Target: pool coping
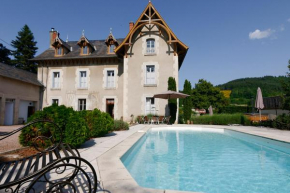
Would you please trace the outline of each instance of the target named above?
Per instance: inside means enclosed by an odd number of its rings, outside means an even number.
[[[205,125],[173,125],[169,126],[165,125],[144,125],[144,126],[122,141],[97,158],[97,163],[99,171],[101,184],[104,193],[123,193],[127,192],[142,193],[196,193],[196,192],[169,190],[163,190],[146,188],[139,186],[135,180],[123,164],[120,158],[149,130],[152,128],[161,127],[194,127],[224,129],[226,129],[257,136],[283,142],[290,143],[290,131],[284,131],[272,129],[252,127],[240,126],[227,126]],[[280,135],[284,133],[287,133],[287,135]],[[274,136],[273,133],[277,133]]]

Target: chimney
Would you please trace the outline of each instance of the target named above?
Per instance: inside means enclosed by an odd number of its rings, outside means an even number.
[[[132,22],[129,22],[129,31],[131,31],[131,30],[134,26],[134,22],[130,21]]]
[[[56,32],[54,28],[51,28],[50,32],[49,30],[50,40],[50,46],[49,44],[50,48],[53,48],[52,45],[53,44],[55,39],[57,36],[57,30]]]

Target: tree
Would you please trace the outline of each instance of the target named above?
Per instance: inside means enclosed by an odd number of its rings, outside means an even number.
[[[9,51],[5,46],[2,46],[4,45],[0,43],[0,61],[1,63],[10,64],[11,60],[9,57],[9,55],[11,55],[10,49]]]
[[[287,110],[290,110],[290,73],[289,71],[287,74],[287,80],[283,82],[282,83],[282,87],[284,91],[284,101],[283,108]],[[289,65],[288,66],[290,72],[290,60],[289,61]]]
[[[185,122],[188,120],[190,120],[192,112],[192,101],[191,97],[186,97],[188,98],[183,99],[183,106],[184,118]],[[191,82],[186,79],[184,83],[184,87],[183,92],[185,94],[191,95],[192,93],[191,94],[192,90]]]
[[[12,40],[11,44],[15,49],[15,50],[11,52],[15,59],[13,61],[13,65],[14,63],[15,67],[36,73],[37,72],[37,68],[36,63],[29,61],[29,59],[32,59],[36,53],[37,49],[38,49],[36,46],[37,42],[33,40],[35,39],[34,38],[33,34],[30,29],[27,25],[23,25],[25,26],[18,32],[18,36],[16,36],[16,40]]]
[[[174,123],[176,119],[177,105],[177,99],[169,99],[168,103],[169,105],[170,114],[171,118],[170,119],[170,123]],[[176,91],[176,83],[175,78],[171,77],[169,77],[168,82],[168,90]]]
[[[196,86],[195,87],[192,91],[192,98],[193,106],[194,108],[203,109],[208,109],[211,104],[212,106],[212,107],[217,109],[217,110],[222,107],[228,105],[228,101],[221,92],[219,87],[214,87],[211,83],[206,81],[207,80],[200,79],[198,83],[194,85]]]

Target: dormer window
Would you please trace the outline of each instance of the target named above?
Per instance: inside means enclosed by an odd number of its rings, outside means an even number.
[[[116,47],[117,45],[118,47],[118,43],[117,41],[114,37],[112,33],[112,31],[110,31],[110,33],[108,37],[105,42],[107,46],[107,52],[108,54],[112,54],[116,53],[114,51]]]
[[[153,39],[148,39],[146,40],[147,44],[146,53],[149,54],[155,54],[155,40]]]
[[[57,36],[54,41],[52,45],[53,48],[54,46],[55,50],[55,56],[61,56],[65,55],[70,52],[70,46],[65,42],[59,38],[59,34],[57,34]]]
[[[58,47],[56,51],[56,55],[61,56],[62,54],[62,49],[63,51],[62,47]]]
[[[91,44],[89,40],[83,35],[85,34],[83,34],[79,41],[77,43],[80,47],[80,55],[88,55],[92,53],[95,49],[93,45],[94,44]]]

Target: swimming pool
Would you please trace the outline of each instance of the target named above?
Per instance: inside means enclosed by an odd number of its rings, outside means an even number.
[[[224,129],[186,128],[153,128],[142,137],[121,159],[123,163],[132,176],[140,186],[145,187],[159,189],[168,189],[186,191],[217,193],[240,192],[263,193],[271,192],[290,193],[290,144]]]

